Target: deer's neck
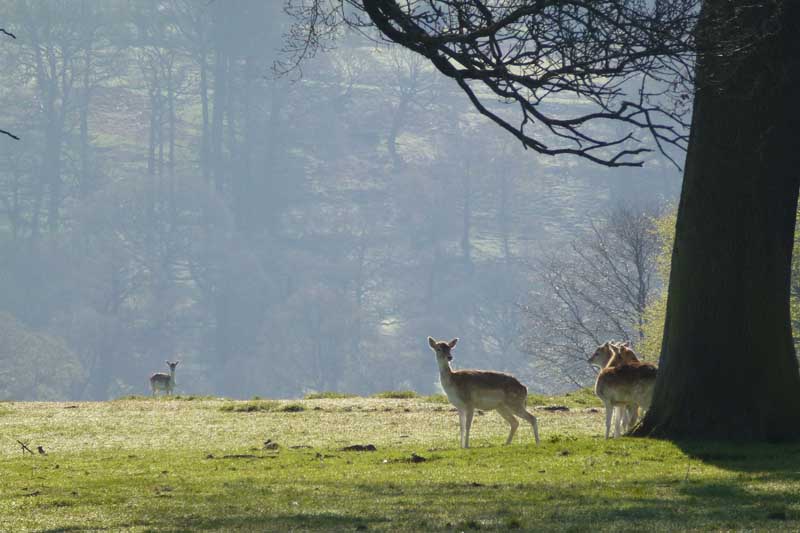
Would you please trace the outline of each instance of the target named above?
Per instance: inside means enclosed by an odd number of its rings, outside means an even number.
[[[170,369],[170,381],[174,383],[175,381],[175,369]]]
[[[439,359],[437,360],[439,368],[441,381],[443,386],[450,382],[453,372],[453,371],[450,365],[450,362],[444,359]]]

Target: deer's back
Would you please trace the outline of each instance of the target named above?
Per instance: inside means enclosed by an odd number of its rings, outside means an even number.
[[[615,367],[605,367],[598,376],[595,387],[595,392],[601,399],[615,403],[635,404],[645,407],[649,406],[658,369],[653,365],[648,363],[630,363]]]
[[[514,377],[505,373],[492,371],[474,370],[459,370],[452,373],[453,388],[461,401],[480,409],[493,409],[503,404],[524,402],[527,395],[527,388]]]
[[[171,379],[170,374],[159,373],[155,373],[151,375],[150,380],[151,383],[169,383]]]

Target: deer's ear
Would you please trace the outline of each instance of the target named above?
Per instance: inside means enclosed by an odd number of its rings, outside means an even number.
[[[458,341],[458,338],[455,338],[449,342],[448,345],[451,349],[454,348]]]
[[[171,363],[167,360],[165,360],[165,363],[168,365]]]
[[[436,349],[436,344],[437,346],[436,340],[429,336],[428,339],[429,344],[431,348]]]

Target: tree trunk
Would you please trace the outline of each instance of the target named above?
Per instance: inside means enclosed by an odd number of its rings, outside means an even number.
[[[209,118],[208,85],[207,76],[208,67],[207,62],[207,52],[204,44],[200,52],[199,63],[200,61],[200,93],[202,112],[202,124],[201,147],[200,157],[202,174],[206,181],[210,181],[211,172],[209,158],[210,135]]]
[[[791,335],[789,305],[789,281],[800,168],[797,134],[800,129],[800,108],[796,105],[794,92],[800,81],[800,22],[800,3],[786,1],[769,7],[747,8],[744,1],[706,0],[698,30],[699,58],[692,130],[677,221],[665,329],[658,379],[651,408],[635,434],[680,439],[782,440],[800,435],[800,378]],[[730,49],[721,54],[717,47],[724,41]]]
[[[227,66],[227,57],[219,40],[216,45],[215,58],[212,115],[210,145],[211,168],[216,191],[222,193],[225,188],[225,170],[226,164],[224,157],[223,141],[224,137],[224,117],[226,112],[228,75]]]

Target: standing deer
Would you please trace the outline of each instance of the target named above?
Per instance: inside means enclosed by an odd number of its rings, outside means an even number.
[[[175,369],[180,361],[171,362],[166,360],[166,363],[169,367],[170,371],[169,374],[163,373],[154,373],[150,378],[150,384],[153,396],[155,396],[157,390],[164,390],[166,395],[171,395],[175,385]]]
[[[469,448],[469,436],[475,409],[488,410],[495,410],[511,425],[506,444],[510,444],[519,425],[516,416],[527,420],[532,426],[536,444],[539,444],[538,426],[536,417],[526,410],[527,388],[514,377],[505,373],[481,370],[463,370],[453,371],[449,363],[453,359],[451,352],[459,339],[454,339],[449,342],[440,342],[428,336],[429,347],[435,352],[440,374],[441,384],[449,400],[459,412],[460,430],[460,444],[462,448]]]
[[[638,363],[639,359],[632,350],[621,351],[623,347],[629,348],[629,343],[626,341],[621,343],[617,342],[608,341],[599,346],[588,360],[588,364],[596,366],[601,370],[606,367],[615,355],[619,356],[615,361],[614,365],[625,364],[634,362]],[[638,417],[638,406],[633,406],[629,405],[613,408],[616,415],[616,433],[619,433],[620,421],[625,431],[629,430]]]
[[[657,368],[652,364],[634,361],[635,355],[627,346],[619,345],[615,353],[598,375],[595,386],[595,393],[604,402],[606,413],[606,430],[605,437],[609,438],[612,417],[615,407],[623,408],[632,414],[632,420],[628,421],[631,426],[635,424],[639,408],[648,409],[651,401],[657,373]],[[615,437],[619,437],[620,433],[619,416],[615,425]]]

